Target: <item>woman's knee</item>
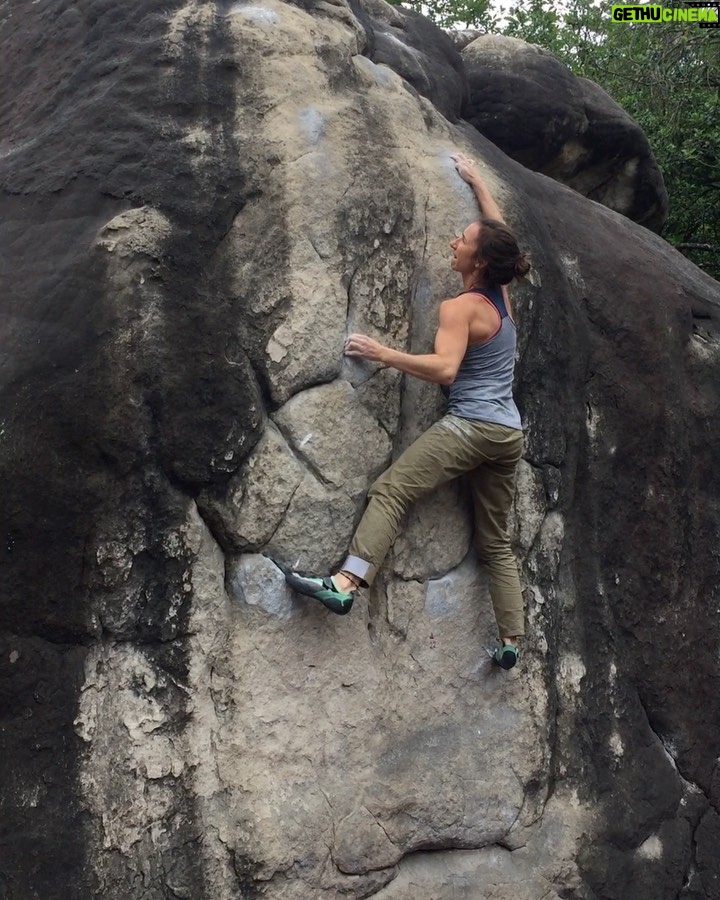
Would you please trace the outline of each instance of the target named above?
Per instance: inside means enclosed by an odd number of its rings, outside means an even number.
[[[510,563],[517,563],[508,538],[507,540],[499,540],[491,543],[485,542],[476,544],[477,555],[480,562],[486,565],[498,564],[503,565]]]
[[[371,486],[368,493],[368,501],[374,500],[391,504],[396,507],[401,507],[404,509],[411,505],[412,499],[406,490],[390,477],[388,477],[389,473],[383,473]]]

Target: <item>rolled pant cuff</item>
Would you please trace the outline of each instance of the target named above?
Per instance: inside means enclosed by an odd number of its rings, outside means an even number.
[[[368,587],[374,578],[376,573],[375,567],[367,561],[357,556],[348,555],[341,567],[341,571],[346,572],[354,576],[360,580],[363,587]]]

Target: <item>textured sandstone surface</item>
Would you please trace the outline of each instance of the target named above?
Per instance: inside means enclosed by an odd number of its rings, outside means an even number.
[[[3,88],[2,246],[12,278],[0,301],[4,339],[0,359],[0,456],[3,488],[0,681],[0,897],[186,898],[514,900],[698,900],[718,896],[718,615],[720,287],[649,231],[514,162],[459,117],[465,75],[457,53],[425,20],[382,4],[197,2],[37,5],[28,1],[0,8],[0,38],[14,76]],[[522,666],[508,674],[493,669],[483,648],[495,637],[486,581],[474,558],[467,496],[460,482],[413,509],[376,585],[341,619],[286,588],[279,565],[330,568],[342,555],[371,481],[443,408],[438,388],[341,357],[342,337],[360,329],[400,348],[425,351],[434,336],[438,300],[458,290],[446,245],[477,211],[449,158],[458,147],[476,156],[536,266],[514,295],[520,330],[517,391],[528,441],[518,477],[514,532],[527,590],[529,636]]]

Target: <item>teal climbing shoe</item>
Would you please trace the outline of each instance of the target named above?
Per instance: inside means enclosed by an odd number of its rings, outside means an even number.
[[[520,655],[520,649],[510,644],[501,644],[495,651],[492,657],[495,663],[505,670],[512,669],[516,664]]]
[[[285,571],[285,580],[291,588],[300,593],[318,600],[328,609],[337,614],[342,615],[349,613],[353,604],[354,597],[353,593],[346,593],[338,590],[330,577],[306,577],[292,571]]]

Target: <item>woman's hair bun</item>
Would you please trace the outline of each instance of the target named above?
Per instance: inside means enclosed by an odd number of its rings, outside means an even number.
[[[524,255],[520,255],[517,259],[515,263],[514,273],[516,278],[521,278],[527,275],[531,268],[531,265],[529,261]]]

